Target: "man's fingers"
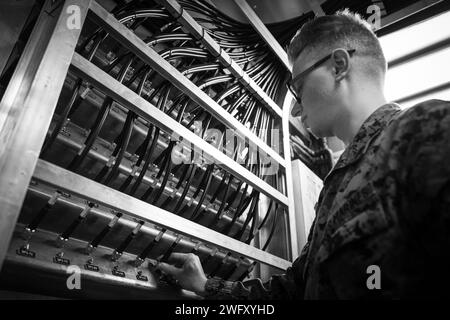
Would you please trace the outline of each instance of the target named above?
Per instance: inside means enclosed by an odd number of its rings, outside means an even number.
[[[165,273],[173,276],[177,276],[181,271],[181,269],[163,262],[159,263],[156,267]]]
[[[176,253],[173,253],[168,257],[167,262],[173,264],[178,264],[182,266],[189,257],[189,254],[187,253],[180,253],[174,252]]]

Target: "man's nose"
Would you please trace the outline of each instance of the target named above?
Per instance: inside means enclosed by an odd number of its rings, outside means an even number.
[[[291,111],[291,115],[294,117],[298,117],[301,116],[301,115],[303,111],[303,106],[297,102],[296,102]]]

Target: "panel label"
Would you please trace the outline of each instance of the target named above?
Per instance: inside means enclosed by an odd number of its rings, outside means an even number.
[[[56,256],[53,258],[53,262],[59,264],[64,265],[68,265],[66,266],[70,265],[70,260],[68,259],[63,258]]]
[[[35,258],[36,254],[36,253],[27,249],[23,248],[20,248],[16,250],[16,254],[27,257],[31,258]]]

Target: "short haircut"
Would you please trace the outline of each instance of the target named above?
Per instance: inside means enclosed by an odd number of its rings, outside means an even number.
[[[289,61],[292,65],[301,53],[306,50],[322,51],[327,54],[338,48],[351,49],[355,49],[358,55],[367,57],[372,60],[370,64],[366,64],[367,69],[366,71],[371,73],[375,72],[384,75],[387,67],[386,59],[382,50],[379,40],[372,30],[370,24],[362,18],[359,14],[350,12],[347,8],[339,11],[332,15],[327,15],[318,17],[304,24],[297,32],[291,41],[288,50]]]

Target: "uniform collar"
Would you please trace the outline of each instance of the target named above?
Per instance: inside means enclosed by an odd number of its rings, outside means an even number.
[[[364,122],[354,138],[342,154],[338,161],[326,178],[334,171],[349,165],[357,161],[364,155],[373,139],[379,135],[379,134],[392,120],[401,110],[400,106],[395,103],[390,103],[380,107],[373,112]]]

